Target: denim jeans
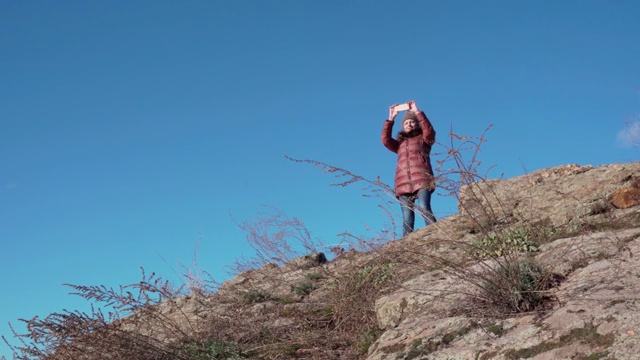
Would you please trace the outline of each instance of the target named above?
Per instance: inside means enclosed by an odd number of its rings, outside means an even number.
[[[404,194],[399,196],[403,218],[403,236],[405,236],[414,230],[415,214],[414,208],[416,208],[424,220],[426,225],[428,225],[436,222],[436,218],[433,214],[431,207],[431,196],[434,191],[432,190],[422,189],[416,192],[418,193],[408,194]],[[417,200],[417,205],[413,202]]]

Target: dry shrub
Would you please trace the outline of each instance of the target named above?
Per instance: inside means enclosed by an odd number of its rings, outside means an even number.
[[[549,290],[558,285],[563,277],[550,271],[548,266],[530,256],[512,253],[498,258],[492,261],[486,261],[470,267],[459,268],[455,265],[449,267],[444,270],[460,279],[464,276],[466,278],[465,283],[472,285],[464,298],[452,310],[455,315],[468,315],[472,317],[503,318],[523,313],[536,312],[543,312],[548,310],[554,299],[550,294]]]
[[[497,310],[501,314],[529,312],[540,308],[545,303],[545,297],[544,292],[554,285],[553,278],[545,268],[532,258],[528,258],[499,265],[506,265],[506,267],[501,266],[495,270],[494,277],[488,277],[482,289],[481,296],[491,308]]]
[[[74,290],[72,294],[82,297],[91,303],[91,312],[67,311],[53,313],[44,318],[20,319],[27,326],[27,333],[19,334],[14,330],[14,337],[19,340],[20,345],[10,345],[6,338],[3,338],[14,354],[14,359],[59,359],[63,360],[80,359],[195,359],[184,349],[184,344],[196,344],[212,340],[212,336],[223,335],[212,332],[211,324],[212,320],[206,312],[207,298],[213,294],[216,285],[214,281],[207,282],[199,281],[206,286],[200,288],[174,287],[166,280],[153,273],[147,277],[143,269],[141,282],[119,287],[115,289],[104,286],[84,286],[65,284]],[[229,318],[217,317],[214,321],[231,322]],[[227,341],[229,338],[220,338],[220,341]]]
[[[348,250],[365,251],[370,251],[378,249],[382,246],[391,241],[397,239],[399,225],[403,222],[397,220],[397,212],[393,210],[392,205],[397,204],[394,189],[377,178],[376,180],[371,180],[356,174],[346,169],[334,166],[320,161],[308,159],[297,159],[285,156],[290,161],[300,164],[306,164],[320,168],[323,173],[331,174],[339,180],[329,185],[332,187],[346,187],[358,183],[362,183],[366,186],[361,189],[363,192],[362,197],[376,199],[380,202],[375,206],[383,212],[385,223],[381,230],[375,230],[365,224],[366,235],[357,235],[348,230],[338,235],[341,239],[340,246]]]
[[[255,252],[254,257],[237,259],[231,269],[232,273],[236,274],[251,270],[257,269],[267,264],[284,265],[293,259],[311,253],[316,253],[325,246],[320,239],[314,239],[309,230],[301,219],[294,217],[290,217],[282,210],[269,206],[265,206],[265,210],[259,213],[256,219],[245,220],[236,224],[246,235],[245,239]]]
[[[456,198],[465,216],[459,217],[463,228],[455,230],[441,227],[440,222],[433,224],[444,236],[425,245],[413,243],[403,246],[394,246],[398,250],[386,250],[387,257],[391,255],[406,267],[414,267],[413,274],[438,269],[470,285],[464,295],[473,303],[489,312],[503,315],[540,309],[549,298],[545,295],[556,278],[548,265],[537,262],[533,256],[523,263],[521,253],[536,252],[546,236],[545,232],[555,231],[532,223],[526,214],[515,213],[510,205],[510,199],[502,199],[494,190],[492,185],[495,181],[486,178],[493,165],[483,170],[480,158],[481,147],[485,142],[490,125],[480,136],[460,136],[450,131],[448,144],[438,143],[433,156],[439,158],[436,162],[436,186],[444,195]],[[290,160],[319,167],[326,173],[332,174],[340,180],[331,186],[346,186],[356,183],[366,183],[367,196],[382,199],[380,206],[391,222],[396,225],[401,223],[390,216],[393,212],[392,207],[397,205],[393,189],[379,180],[370,180],[344,169],[313,160],[302,160],[289,158]],[[474,234],[475,240],[471,241],[460,235],[460,231]],[[367,243],[361,236],[357,241]],[[466,201],[460,201],[463,195]]]
[[[390,243],[399,227],[391,207],[397,205],[392,189],[379,180],[369,180],[344,169],[313,160],[290,160],[317,166],[341,179],[335,186],[345,186],[363,182],[367,185],[366,196],[382,200],[379,206],[393,227],[366,237],[344,232],[342,245],[349,249],[370,250],[365,259],[351,262],[349,257],[356,252],[341,250],[339,261],[346,264],[334,278],[316,269],[292,269],[288,267],[291,260],[310,253],[317,253],[324,245],[313,237],[302,221],[272,207],[257,219],[239,223],[256,254],[253,258],[236,262],[234,270],[248,276],[260,277],[258,286],[248,288],[236,299],[231,298],[221,301],[220,291],[205,281],[190,279],[191,289],[175,288],[160,277],[143,275],[142,281],[115,289],[98,286],[71,286],[76,294],[92,302],[94,307],[90,313],[62,311],[40,319],[22,320],[27,326],[27,334],[15,334],[21,343],[11,347],[16,359],[186,359],[239,359],[243,358],[282,359],[301,357],[309,359],[356,359],[364,357],[382,331],[377,325],[374,303],[377,298],[399,287],[411,276],[437,269],[464,283],[467,308],[476,309],[484,315],[497,317],[543,309],[550,299],[547,292],[561,279],[551,271],[555,264],[538,262],[526,252],[535,250],[537,246],[559,236],[553,228],[541,227],[522,214],[515,214],[493,190],[485,176],[480,174],[479,148],[486,141],[484,132],[480,137],[457,136],[451,131],[449,144],[443,145],[437,169],[438,188],[459,200],[462,192],[470,200],[461,204],[467,215],[451,228],[444,228],[440,222],[433,225],[443,235],[426,243],[411,239]],[[471,210],[463,207],[473,203],[490,205]],[[286,276],[302,273],[295,281]],[[283,295],[282,288],[291,290]],[[554,261],[564,261],[561,255]]]
[[[367,264],[339,276],[330,283],[328,300],[332,309],[332,332],[336,332],[339,336],[350,343],[354,356],[366,354],[368,348],[381,332],[377,325],[377,321],[374,306],[375,301],[382,294],[391,289],[396,288],[400,280],[397,273],[397,265],[382,258],[378,258]]]

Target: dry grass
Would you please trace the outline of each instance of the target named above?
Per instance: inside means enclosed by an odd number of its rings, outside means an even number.
[[[376,299],[403,286],[404,281],[416,275],[436,269],[468,285],[464,294],[467,308],[479,310],[485,316],[499,317],[525,312],[545,311],[552,298],[549,290],[563,278],[553,272],[555,264],[541,262],[534,256],[538,246],[561,237],[569,231],[531,222],[525,214],[514,214],[497,195],[491,186],[476,186],[487,181],[486,176],[480,174],[479,148],[486,141],[484,132],[480,137],[457,136],[451,131],[449,144],[441,145],[437,170],[439,188],[458,199],[463,191],[467,201],[460,203],[467,216],[460,216],[455,228],[446,228],[439,223],[433,224],[441,236],[427,243],[406,240],[390,243],[396,236],[395,230],[375,232],[369,237],[345,233],[332,270],[328,266],[291,268],[290,262],[300,256],[316,252],[326,246],[313,237],[302,221],[270,207],[256,219],[238,223],[256,254],[254,258],[238,260],[232,270],[247,278],[246,282],[218,289],[218,284],[199,273],[197,280],[190,274],[188,287],[176,287],[154,273],[148,276],[143,272],[141,281],[115,289],[98,286],[68,285],[74,293],[90,302],[93,307],[91,312],[64,311],[43,318],[20,319],[28,327],[25,334],[13,333],[19,345],[10,345],[16,359],[74,360],[79,359],[182,359],[187,360],[256,358],[263,359],[357,359],[365,357],[369,348],[381,334],[374,309]],[[392,229],[398,228],[392,208],[397,206],[392,188],[377,180],[370,180],[343,169],[316,161],[289,159],[295,162],[317,166],[341,179],[333,186],[348,186],[359,182],[367,185],[366,195],[380,200],[380,208],[387,217]],[[464,206],[474,204],[495,204],[471,211]],[[467,312],[470,317],[479,314]]]

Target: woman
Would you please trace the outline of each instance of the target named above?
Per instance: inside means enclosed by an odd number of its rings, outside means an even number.
[[[418,210],[425,221],[426,225],[435,223],[436,219],[431,210],[431,196],[435,189],[435,181],[430,159],[431,146],[435,143],[435,130],[425,114],[417,108],[415,101],[411,101],[407,103],[409,107],[402,120],[402,131],[398,132],[397,139],[392,138],[392,129],[395,118],[399,112],[396,108],[398,104],[392,105],[389,109],[389,117],[384,124],[381,139],[385,147],[398,155],[395,177],[395,190],[396,196],[400,202],[403,218],[403,237],[414,231],[415,214],[414,210],[416,199]]]

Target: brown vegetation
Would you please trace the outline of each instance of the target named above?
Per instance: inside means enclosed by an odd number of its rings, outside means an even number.
[[[525,314],[542,316],[558,302],[553,291],[569,273],[587,265],[583,260],[607,255],[592,254],[588,248],[580,249],[585,255],[568,264],[566,259],[577,250],[575,242],[565,243],[547,258],[538,256],[540,248],[592,227],[627,226],[631,220],[607,218],[613,208],[607,203],[594,203],[584,212],[591,218],[603,221],[577,222],[573,215],[562,224],[550,217],[540,217],[533,206],[522,208],[523,199],[510,198],[501,193],[495,182],[480,174],[479,152],[485,137],[462,137],[451,132],[450,142],[438,156],[438,187],[459,200],[461,214],[441,221],[398,241],[389,242],[395,234],[387,231],[368,238],[345,233],[343,249],[330,261],[318,252],[323,245],[313,238],[302,222],[274,208],[256,220],[239,223],[256,253],[256,258],[239,260],[234,267],[239,276],[220,286],[208,278],[190,282],[197,286],[176,288],[157,275],[143,273],[141,281],[115,289],[98,286],[69,285],[75,294],[87,299],[94,307],[90,313],[65,311],[40,319],[21,320],[27,325],[27,334],[14,334],[21,344],[12,346],[15,359],[183,359],[188,360],[253,358],[258,359],[362,359],[378,348],[387,353],[399,352],[405,358],[418,358],[447,347],[457,340],[479,329],[497,338],[505,331],[499,321],[511,316]],[[408,344],[385,345],[379,341],[387,326],[379,317],[380,298],[399,291],[424,294],[427,298],[456,305],[441,308],[446,315],[462,324],[457,330],[443,332],[437,339],[417,338]],[[290,159],[295,162],[315,165],[341,179],[335,186],[346,186],[360,182],[368,184],[368,195],[382,200],[381,209],[389,216],[396,205],[391,188],[377,180],[369,180],[343,169],[316,161]],[[595,334],[592,326],[547,343],[549,349],[578,338],[592,341],[602,348],[611,343],[610,336]],[[413,304],[404,299],[394,305],[398,310],[387,323],[395,325],[425,304]],[[415,288],[410,282],[419,276],[445,279],[441,288]],[[530,347],[505,354],[514,358],[542,352],[542,347]],[[612,251],[622,251],[626,245],[624,238],[606,245]],[[559,189],[559,201],[568,203],[573,200]],[[567,168],[571,175],[581,169]]]

